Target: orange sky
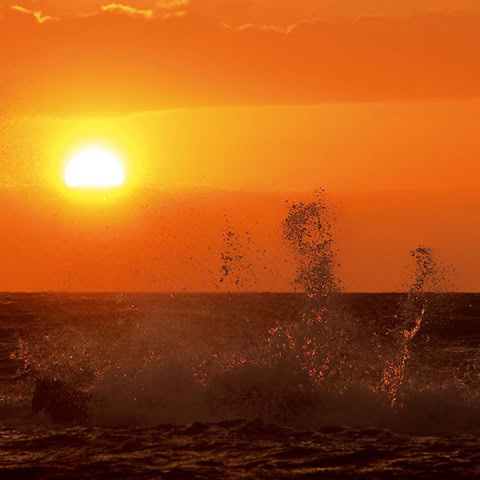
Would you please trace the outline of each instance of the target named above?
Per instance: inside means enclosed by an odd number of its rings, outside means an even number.
[[[295,193],[324,187],[338,203],[341,214],[339,237],[340,273],[348,290],[390,290],[401,287],[410,250],[421,243],[433,246],[455,268],[457,289],[480,291],[479,214],[480,100],[480,9],[474,0],[426,1],[334,0],[143,0],[114,3],[97,1],[21,0],[0,6],[0,207],[5,231],[0,240],[0,290],[213,290],[218,276],[222,232],[229,227],[250,233],[253,243],[246,246],[253,265],[245,275],[244,289],[289,290],[294,266],[277,230],[285,211],[284,200],[301,197]],[[127,162],[129,184],[119,196],[107,199],[72,197],[63,185],[62,170],[67,157],[90,141],[121,151]]]
[[[36,8],[30,12],[24,7],[4,8],[0,22],[0,45],[4,68],[0,74],[3,107],[15,111],[65,115],[126,113],[192,106],[304,104],[345,101],[422,100],[440,98],[475,98],[480,92],[480,68],[476,59],[480,56],[480,12],[470,10],[424,13],[407,16],[382,15],[335,19],[307,17],[303,22],[291,13],[298,23],[275,25],[240,25],[238,20],[230,27],[210,15],[202,16],[199,4],[190,15],[189,9],[138,10],[115,3],[89,15],[56,17],[55,9],[40,11],[41,2],[35,2]]]

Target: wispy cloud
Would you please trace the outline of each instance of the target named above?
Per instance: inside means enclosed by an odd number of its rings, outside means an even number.
[[[156,2],[156,6],[161,9],[175,9],[179,8],[180,9],[186,7],[190,2],[190,0],[160,0]]]
[[[145,10],[137,9],[128,5],[120,4],[111,4],[107,5],[101,6],[101,10],[105,12],[118,12],[126,14],[132,16],[141,16],[147,19],[151,19],[153,15],[153,11],[149,9]]]
[[[162,19],[177,18],[182,17],[186,15],[186,11],[182,10],[179,11],[171,12],[165,14],[161,16]]]
[[[295,25],[284,27],[273,25],[262,25],[248,24],[237,26],[233,26],[229,24],[222,22],[221,24],[224,29],[229,30],[240,32],[251,30],[254,31],[267,31],[278,33],[289,33],[296,28],[297,25]]]
[[[43,15],[41,11],[33,11],[21,6],[17,5],[14,5],[9,8],[16,11],[17,11],[21,13],[30,15],[34,16],[39,23],[42,24],[49,20],[55,20],[57,19],[53,17],[48,15]]]
[[[310,20],[304,20],[284,26],[273,25],[265,24],[254,24],[250,23],[238,26],[234,26],[224,22],[221,22],[222,27],[227,30],[237,31],[238,32],[248,31],[271,32],[283,34],[289,34],[295,31],[304,27],[313,26],[323,24],[333,24],[326,20],[318,18],[314,18]],[[379,18],[377,17],[371,17],[374,18]]]

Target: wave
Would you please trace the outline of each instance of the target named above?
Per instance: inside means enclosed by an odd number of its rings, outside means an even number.
[[[411,252],[414,268],[410,287],[389,322],[373,321],[346,307],[340,299],[341,281],[336,275],[335,219],[322,191],[312,201],[290,204],[282,226],[284,238],[291,246],[298,263],[296,283],[303,293],[303,300],[293,318],[272,318],[254,322],[249,319],[235,324],[215,324],[203,332],[199,326],[180,318],[168,319],[137,315],[134,322],[120,318],[90,326],[80,325],[56,330],[35,331],[21,340],[12,359],[20,364],[19,377],[1,403],[0,418],[28,418],[32,393],[38,378],[60,379],[76,391],[87,393],[90,399],[88,422],[100,425],[128,425],[209,422],[240,418],[259,418],[282,426],[298,428],[317,428],[333,425],[348,425],[354,427],[378,426],[404,432],[443,433],[453,432],[480,433],[479,389],[474,374],[468,383],[450,370],[441,378],[425,375],[426,370],[411,368],[411,348],[422,329],[435,300],[428,292],[441,290],[444,281],[442,268],[431,249],[421,246]],[[235,252],[226,251],[221,254],[223,279],[235,268],[235,261],[242,259],[240,244],[235,244]],[[40,416],[27,421],[48,421],[48,417]],[[230,231],[226,238],[231,242],[233,235]]]

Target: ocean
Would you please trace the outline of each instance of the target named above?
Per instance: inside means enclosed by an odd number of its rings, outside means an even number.
[[[480,294],[456,293],[419,293],[415,283],[410,293],[374,294],[275,293],[135,294],[0,293],[0,478],[8,479],[199,479],[436,478],[480,478]],[[43,398],[42,408],[32,416],[32,399],[42,380],[63,386]],[[86,415],[78,415],[71,398],[84,398]]]

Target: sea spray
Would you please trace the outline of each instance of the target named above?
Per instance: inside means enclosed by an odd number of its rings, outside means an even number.
[[[297,263],[297,276],[293,282],[314,301],[313,306],[317,310],[322,300],[328,301],[332,295],[339,291],[341,283],[335,274],[336,258],[336,249],[333,229],[335,219],[332,208],[327,202],[324,190],[315,192],[312,200],[307,202],[287,202],[288,210],[287,215],[282,225],[284,238],[292,247],[295,253],[295,259]]]
[[[285,401],[293,410],[300,405],[319,406],[319,400],[323,395],[346,396],[355,390],[370,391],[376,395],[375,403],[388,405],[392,408],[402,406],[399,396],[404,379],[406,365],[410,357],[409,346],[421,327],[427,305],[426,290],[438,287],[438,268],[431,249],[419,246],[412,254],[415,261],[415,271],[408,295],[394,316],[395,324],[388,329],[346,308],[341,299],[341,281],[335,274],[337,263],[332,209],[328,205],[323,191],[318,191],[309,202],[288,203],[288,212],[282,226],[284,238],[291,245],[298,266],[295,284],[305,295],[304,306],[291,321],[279,320],[267,330],[263,346],[254,350],[214,355],[214,361],[208,364],[216,366],[203,378],[207,386],[215,385],[215,392],[229,408],[238,407],[236,414],[253,412],[265,414],[262,408],[249,408],[256,404],[267,407],[270,418],[276,419],[274,412],[285,409]]]
[[[316,192],[312,201],[289,204],[288,214],[283,223],[284,236],[294,250],[298,264],[296,282],[308,296],[305,310],[297,323],[285,327],[279,326],[270,330],[270,334],[278,339],[283,335],[282,354],[287,350],[293,351],[303,370],[307,371],[313,384],[340,392],[345,391],[352,385],[366,386],[377,394],[384,393],[388,396],[391,407],[402,406],[399,396],[404,379],[406,365],[410,357],[409,346],[421,328],[428,305],[428,293],[439,291],[445,281],[444,273],[431,248],[420,246],[411,252],[415,265],[412,282],[405,300],[394,317],[396,323],[389,333],[389,338],[385,341],[385,335],[375,331],[375,326],[369,319],[361,318],[344,308],[338,300],[342,282],[334,274],[337,265],[332,208],[328,206],[324,190]]]
[[[125,298],[114,317],[80,324],[70,321],[63,328],[35,330],[20,342],[14,359],[23,363],[22,369],[32,373],[28,384],[31,392],[35,378],[59,378],[76,388],[93,394],[91,422],[113,424],[157,424],[259,417],[272,422],[299,427],[335,424],[401,426],[399,419],[412,415],[423,391],[411,391],[412,384],[408,367],[413,345],[422,330],[433,297],[428,293],[438,287],[440,270],[432,251],[424,246],[412,251],[415,269],[408,293],[395,299],[402,299],[394,314],[379,312],[378,318],[363,314],[347,303],[336,270],[338,264],[335,237],[335,217],[322,191],[308,201],[288,204],[282,230],[298,266],[295,284],[300,293],[285,296],[294,309],[289,316],[279,316],[280,304],[258,313],[267,296],[257,294],[258,303],[244,304],[245,300],[255,298],[234,294],[216,294],[210,307],[201,306],[206,298],[170,295],[160,314],[147,303],[140,306]],[[242,251],[244,238],[230,229],[225,238],[226,248],[220,258],[236,288],[242,284],[235,279],[245,270],[234,271],[249,255]],[[253,252],[252,241],[247,241],[248,250]],[[177,302],[184,310],[175,310]]]
[[[421,328],[428,304],[426,293],[429,288],[438,288],[439,280],[437,262],[434,257],[432,249],[420,246],[410,253],[415,261],[415,267],[413,283],[409,290],[407,297],[401,309],[394,317],[398,323],[396,327],[394,349],[392,358],[386,360],[383,375],[381,390],[389,396],[392,407],[403,405],[399,397],[399,392],[404,380],[406,363],[410,358],[409,345]]]
[[[247,232],[238,233],[229,226],[222,235],[223,247],[221,254],[221,274],[219,279],[215,286],[218,290],[221,284],[232,287],[237,290],[247,286],[248,280],[251,276],[252,264],[249,260],[251,256],[252,242],[251,234]]]

